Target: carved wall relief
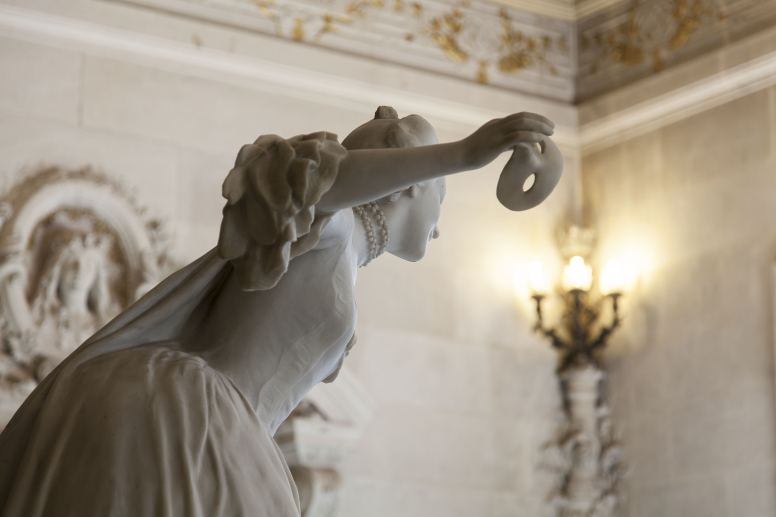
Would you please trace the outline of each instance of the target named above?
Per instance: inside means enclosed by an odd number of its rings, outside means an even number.
[[[336,467],[354,453],[366,427],[373,418],[373,402],[359,382],[347,369],[343,368],[335,382],[328,384],[318,384],[280,426],[274,436],[290,468],[299,491],[303,517],[335,517],[338,505],[341,480]]]
[[[556,438],[544,445],[542,467],[554,475],[555,485],[548,502],[557,517],[613,517],[620,514],[623,506],[621,484],[627,473],[622,457],[623,449],[612,422],[611,409],[603,400],[600,385],[606,378],[606,373],[591,363],[570,367],[559,374],[563,389],[565,409],[558,415],[560,423]]]
[[[105,323],[150,289],[175,268],[167,252],[167,243],[160,221],[145,217],[144,212],[124,189],[104,176],[88,169],[71,171],[49,168],[23,177],[0,197],[0,380],[0,426],[4,426],[23,400],[58,363]]]

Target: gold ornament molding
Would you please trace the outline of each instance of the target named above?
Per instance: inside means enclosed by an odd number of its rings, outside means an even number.
[[[592,0],[575,4],[587,14],[582,18],[562,20],[480,0],[101,0],[136,5],[274,36],[302,43],[461,78],[524,93],[567,102],[581,102],[638,80],[735,41],[776,23],[776,0]],[[205,44],[194,34],[191,40],[198,46]]]
[[[583,32],[580,36],[580,51],[591,55],[598,54],[591,61],[587,72],[594,75],[606,67],[607,62],[618,63],[628,66],[640,65],[649,57],[652,61],[652,68],[656,73],[663,68],[662,56],[666,53],[676,51],[684,47],[696,31],[705,24],[724,23],[726,19],[724,12],[717,3],[710,0],[669,0],[668,2],[636,3],[630,7],[627,18],[623,23],[604,30]]]
[[[473,20],[472,1],[464,0],[457,5],[442,11],[429,9],[425,4],[416,1],[408,4],[403,0],[393,0],[389,3],[383,0],[354,0],[342,7],[342,11],[325,11],[316,17],[304,16],[297,12],[284,12],[275,0],[252,0],[262,16],[273,22],[276,36],[320,44],[327,34],[340,34],[343,27],[350,26],[357,20],[367,20],[373,11],[388,10],[397,15],[410,13],[416,24],[415,28],[405,34],[404,39],[410,45],[422,39],[430,41],[453,63],[477,62],[475,78],[481,83],[488,83],[493,69],[504,74],[516,74],[531,68],[545,71],[556,77],[559,73],[550,56],[553,49],[562,54],[568,53],[568,44],[566,35],[554,38],[546,34],[533,36],[518,28],[506,8],[500,8],[498,12],[500,31],[498,37],[483,41],[483,35],[474,32],[482,28]]]
[[[578,28],[579,75],[577,85],[577,100],[583,100],[624,85],[720,47],[776,22],[776,0],[739,0],[735,2],[720,0],[630,0],[616,5],[581,22]]]
[[[572,23],[488,3],[464,0],[145,0],[104,0],[133,4],[234,26],[299,42],[445,74],[565,101],[572,101],[574,76],[574,32]]]
[[[483,35],[475,32],[483,28],[473,20],[472,2],[467,0],[441,11],[428,8],[425,4],[416,1],[408,4],[403,0],[394,0],[390,3],[380,0],[354,0],[343,7],[343,12],[325,11],[316,18],[305,17],[293,12],[284,15],[275,0],[252,0],[256,5],[260,14],[274,23],[276,36],[291,38],[296,41],[308,41],[319,45],[327,34],[340,34],[343,27],[352,25],[357,20],[367,20],[373,11],[388,10],[397,15],[410,13],[416,24],[415,28],[405,34],[404,39],[410,45],[422,39],[432,42],[453,63],[477,62],[475,78],[481,83],[488,83],[492,69],[504,74],[516,74],[528,69],[544,70],[554,76],[558,75],[557,67],[552,64],[552,49],[562,54],[568,53],[567,36],[553,37],[546,34],[532,36],[520,29],[506,8],[500,8],[498,12],[500,31],[499,36],[483,41]],[[293,23],[289,24],[284,16],[293,18]],[[287,34],[282,27],[290,25],[290,29]],[[310,36],[309,26],[316,28]]]

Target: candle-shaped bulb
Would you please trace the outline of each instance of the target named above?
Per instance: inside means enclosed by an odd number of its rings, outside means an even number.
[[[539,260],[529,263],[529,282],[531,290],[533,294],[544,294],[546,291],[546,282],[544,270],[542,263]]]
[[[576,256],[570,259],[570,264],[564,267],[563,278],[563,286],[566,291],[579,290],[588,291],[592,284],[592,270],[590,266],[585,264],[583,257]]]
[[[619,260],[611,259],[607,263],[601,274],[599,282],[601,293],[605,295],[614,294],[620,294],[623,292],[625,283]]]

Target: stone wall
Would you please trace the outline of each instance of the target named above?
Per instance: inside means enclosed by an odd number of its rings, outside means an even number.
[[[191,261],[215,245],[223,202],[219,188],[240,146],[267,132],[289,136],[323,129],[344,135],[373,116],[377,101],[394,104],[401,114],[429,112],[443,142],[460,138],[488,119],[480,114],[529,110],[545,113],[562,125],[575,126],[574,108],[453,79],[115,3],[79,0],[33,1],[0,4],[36,22],[34,34],[23,28],[0,30],[0,178],[10,183],[19,171],[50,164],[72,169],[88,165],[124,183],[152,213],[166,218],[180,261]],[[552,255],[554,228],[578,208],[577,154],[568,151],[566,175],[556,193],[540,209],[524,214],[510,213],[495,200],[496,179],[506,157],[488,169],[449,179],[440,239],[431,243],[427,258],[415,265],[386,256],[359,273],[359,342],[347,363],[376,401],[376,416],[356,454],[343,468],[344,496],[339,516],[401,517],[540,515],[548,480],[536,473],[540,445],[548,438],[559,401],[554,376],[554,354],[530,332],[530,315],[515,302],[509,265],[543,252]],[[313,78],[293,89],[277,86],[302,70]],[[348,99],[340,92],[347,86],[360,97]],[[260,75],[279,70],[281,75],[265,82]]]
[[[608,361],[611,372],[610,389],[633,473],[628,481],[629,513],[630,517],[764,517],[776,514],[776,416],[774,409],[773,263],[776,256],[776,135],[775,90],[770,87],[583,158],[583,186],[587,218],[599,225],[601,261],[630,247],[640,252],[644,267],[640,284],[631,297],[626,323],[615,337]]]

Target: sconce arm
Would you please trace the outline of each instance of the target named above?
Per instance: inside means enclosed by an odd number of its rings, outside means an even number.
[[[562,349],[567,348],[567,344],[559,337],[554,329],[549,329],[539,328],[536,330],[545,336],[545,337],[549,338],[553,347],[557,349]]]
[[[541,302],[545,296],[537,294],[532,297],[536,303],[537,320],[534,326],[534,331],[541,334],[547,338],[549,338],[553,347],[559,349],[563,349],[567,347],[566,343],[558,335],[555,329],[546,329],[543,325],[543,318],[541,306]]]
[[[618,302],[621,295],[618,293],[613,293],[607,296],[612,297],[613,317],[611,324],[606,327],[602,328],[597,338],[590,344],[590,349],[596,349],[605,346],[611,334],[619,327],[621,320],[619,313],[619,306]]]

